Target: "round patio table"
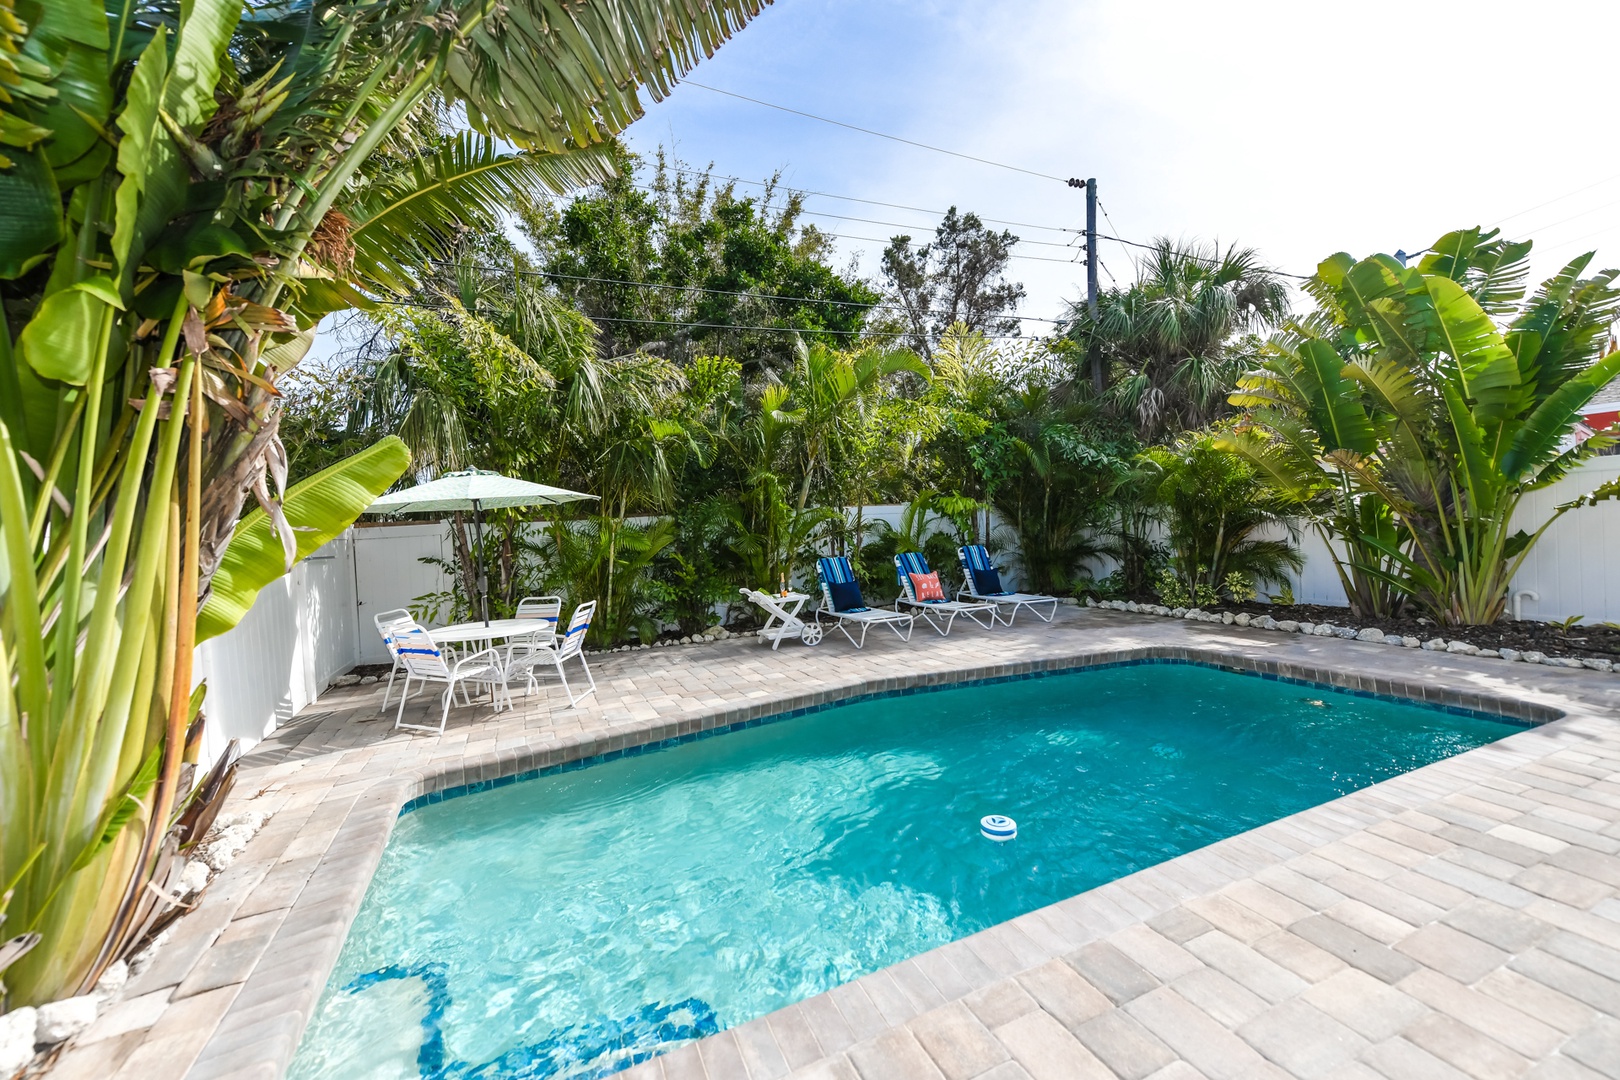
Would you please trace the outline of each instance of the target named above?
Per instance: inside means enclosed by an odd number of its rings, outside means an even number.
[[[555,636],[554,627],[542,620],[511,618],[492,620],[487,624],[481,620],[466,622],[427,630],[435,643],[441,645],[454,644],[483,643],[533,637],[536,644],[548,644]]]

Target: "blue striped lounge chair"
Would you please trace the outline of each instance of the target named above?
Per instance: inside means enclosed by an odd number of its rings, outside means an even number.
[[[868,629],[873,626],[886,626],[904,641],[909,641],[915,617],[895,610],[873,609],[865,604],[848,558],[840,556],[817,559],[817,572],[823,599],[822,607],[817,612],[818,623],[824,615],[833,619],[836,626],[858,649],[863,647]],[[851,633],[851,627],[859,627],[859,638]]]
[[[1055,596],[1008,591],[1002,586],[999,572],[991,561],[987,551],[983,545],[973,544],[958,548],[958,555],[964,574],[964,583],[958,595],[976,601],[996,603],[1002,619],[1010,627],[1019,610],[1027,608],[1043,621],[1050,622],[1055,615],[1059,600]],[[1044,605],[1050,605],[1050,610],[1043,615],[1040,608]]]
[[[957,615],[965,616],[987,629],[993,628],[998,618],[998,608],[996,603],[988,601],[938,600],[919,600],[911,575],[928,575],[931,571],[925,557],[921,552],[908,552],[895,555],[896,576],[902,592],[896,601],[896,609],[907,607],[915,609],[941,636],[947,636]]]

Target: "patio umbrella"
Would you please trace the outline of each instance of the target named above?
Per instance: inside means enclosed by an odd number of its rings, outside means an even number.
[[[475,524],[475,557],[481,614],[486,625],[489,621],[487,600],[488,584],[481,554],[482,528],[482,510],[486,508],[549,505],[596,498],[597,496],[530,482],[483,470],[466,470],[446,474],[433,481],[380,497],[365,512],[394,514],[414,512],[472,511]]]

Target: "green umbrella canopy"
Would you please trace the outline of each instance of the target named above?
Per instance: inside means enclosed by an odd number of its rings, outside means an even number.
[[[501,507],[547,505],[598,498],[592,495],[530,482],[483,470],[467,470],[446,474],[430,482],[383,496],[368,507],[367,513],[402,513],[485,509]]]

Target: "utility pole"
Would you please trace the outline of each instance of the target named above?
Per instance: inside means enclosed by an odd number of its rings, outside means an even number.
[[[1097,245],[1097,180],[1091,177],[1083,181],[1072,177],[1066,184],[1071,188],[1084,187],[1086,200],[1085,244],[1087,276],[1087,311],[1094,326],[1098,315],[1099,271],[1099,259]],[[1099,395],[1105,388],[1105,375],[1100,351],[1094,342],[1088,348],[1088,356],[1094,388]]]

